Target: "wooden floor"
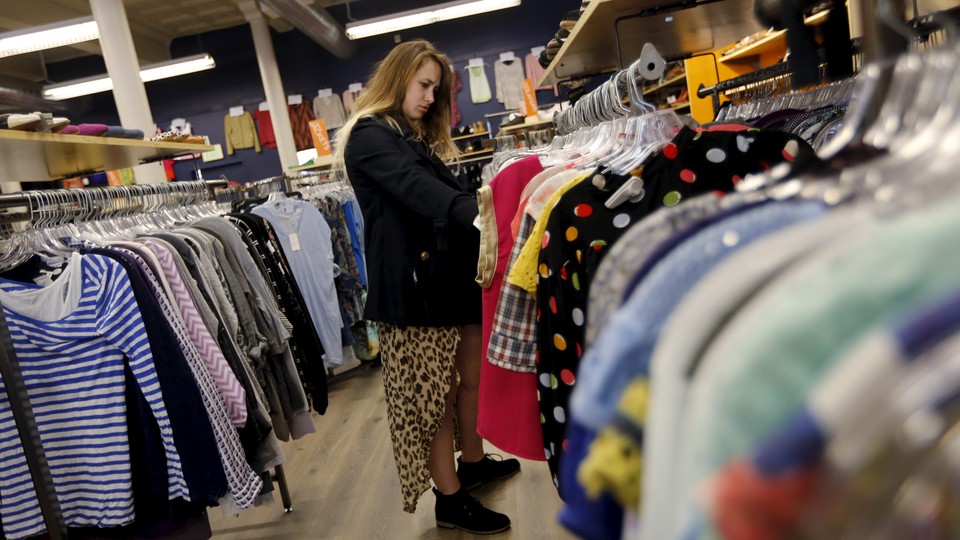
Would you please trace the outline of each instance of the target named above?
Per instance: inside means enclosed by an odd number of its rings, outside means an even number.
[[[282,443],[287,462],[284,466],[293,501],[293,512],[284,514],[278,491],[275,506],[246,509],[237,517],[225,517],[217,507],[209,510],[214,539],[246,539],[276,540],[285,539],[436,539],[451,540],[476,537],[462,532],[435,528],[434,497],[429,492],[421,498],[415,515],[403,513],[399,485],[385,416],[386,412],[380,368],[361,367],[349,373],[337,376],[331,381],[329,411],[323,416],[314,416],[317,432],[297,441]],[[500,539],[570,539],[575,538],[556,523],[556,515],[561,503],[553,486],[545,463],[521,460],[522,469],[520,474],[500,484],[479,489],[472,494],[490,508],[505,513],[512,519],[512,529],[491,538]],[[488,444],[487,452],[499,452]]]

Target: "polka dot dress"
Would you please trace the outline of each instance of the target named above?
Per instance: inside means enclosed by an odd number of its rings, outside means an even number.
[[[700,131],[684,128],[665,148],[635,173],[643,179],[643,191],[612,209],[603,204],[631,178],[597,170],[591,180],[580,183],[563,196],[550,215],[539,256],[537,294],[538,322],[538,348],[537,373],[540,413],[546,457],[555,481],[560,457],[566,447],[567,404],[576,381],[578,364],[583,352],[587,299],[591,279],[607,251],[631,226],[661,207],[674,206],[703,192],[728,192],[747,174],[758,172],[780,162],[812,158],[814,150],[797,137],[779,132],[747,131]]]

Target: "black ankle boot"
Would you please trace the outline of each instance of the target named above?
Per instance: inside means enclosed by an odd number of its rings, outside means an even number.
[[[493,459],[491,454],[485,454],[484,458],[478,462],[462,462],[458,456],[457,461],[458,465],[457,474],[460,482],[464,489],[473,490],[484,484],[505,479],[512,476],[520,471],[520,462],[515,459]]]
[[[501,532],[510,528],[510,520],[506,515],[495,512],[486,508],[477,500],[472,497],[462,487],[457,493],[450,495],[444,495],[434,487],[433,491],[436,497],[435,515],[438,527],[451,529],[456,528],[475,534],[492,534]]]

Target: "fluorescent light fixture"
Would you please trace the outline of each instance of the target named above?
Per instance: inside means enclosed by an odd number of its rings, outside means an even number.
[[[0,58],[59,47],[99,39],[99,32],[97,24],[92,17],[84,17],[0,34]]]
[[[454,19],[517,6],[521,5],[521,0],[461,0],[436,5],[424,10],[412,10],[398,13],[391,15],[347,24],[345,30],[349,39],[357,39],[431,24],[442,21]]]
[[[141,69],[140,76],[144,83],[214,68],[216,65],[214,59],[209,54],[201,54],[148,66]],[[43,98],[58,101],[95,93],[113,90],[113,81],[108,77],[93,77],[84,79],[46,86],[43,89]]]

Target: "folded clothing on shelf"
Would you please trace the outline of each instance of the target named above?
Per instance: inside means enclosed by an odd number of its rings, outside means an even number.
[[[43,120],[39,114],[0,114],[0,129],[10,129],[24,131],[32,131],[41,124]]]

